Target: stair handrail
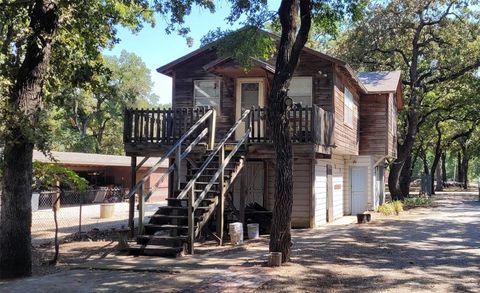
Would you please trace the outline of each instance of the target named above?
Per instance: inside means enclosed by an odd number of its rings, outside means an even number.
[[[148,199],[145,195],[145,189],[144,187],[145,183],[156,170],[168,159],[175,153],[177,158],[175,165],[171,165],[167,170],[167,174],[176,169],[180,173],[180,161],[186,157],[193,148],[207,133],[209,134],[208,141],[208,148],[212,149],[214,144],[216,121],[215,122],[216,113],[215,109],[212,108],[204,115],[171,147],[164,154],[150,169],[134,187],[128,193],[125,198],[129,199],[135,195],[140,190],[139,219],[139,235],[143,229],[143,216],[144,212],[143,207],[145,200]],[[195,139],[185,150],[183,154],[181,148],[186,139],[193,134],[196,129],[200,127],[209,117],[210,119],[210,123]],[[148,198],[153,193],[153,189],[148,193]],[[159,185],[162,182],[156,181]],[[165,175],[161,177],[163,181]],[[178,184],[179,186],[179,179]]]
[[[209,155],[197,172],[184,188],[177,198],[181,199],[184,198],[187,193],[190,193],[187,204],[188,226],[188,249],[190,254],[193,254],[195,238],[197,234],[194,229],[194,222],[195,212],[200,203],[213,185],[216,180],[221,176],[219,182],[220,190],[220,194],[218,202],[221,206],[218,210],[222,210],[221,223],[221,231],[223,231],[223,198],[226,191],[224,184],[224,170],[232,158],[242,145],[246,143],[251,133],[251,130],[248,123],[245,124],[248,128],[227,157],[225,159],[225,145],[228,140],[235,132],[241,123],[246,119],[251,119],[250,114],[250,110],[245,110],[241,116]],[[194,190],[195,184],[198,179],[219,152],[220,152],[219,167],[203,191],[195,201],[195,192]],[[222,239],[220,235],[219,239],[221,244]]]
[[[183,199],[186,195],[189,190],[194,187],[194,185],[203,172],[211,162],[215,156],[224,146],[227,141],[232,135],[236,130],[241,123],[249,116],[251,110],[246,110],[242,115],[236,122],[229,131],[210,154],[193,177],[185,186],[181,193],[176,197],[179,199]],[[245,134],[240,141],[244,142],[245,138],[249,137],[250,132],[250,128],[248,128],[245,133]],[[231,159],[230,155],[229,156]]]

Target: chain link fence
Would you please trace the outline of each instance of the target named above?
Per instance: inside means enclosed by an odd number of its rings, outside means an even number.
[[[53,241],[55,234],[55,227],[53,207],[56,201],[57,208],[58,234],[60,239],[72,234],[88,232],[95,229],[104,230],[115,228],[128,227],[129,202],[123,198],[127,191],[120,188],[98,188],[100,189],[81,191],[63,191],[61,194],[57,191],[48,191],[32,194],[32,245],[39,245]],[[164,203],[147,203],[145,212],[146,218],[150,216]],[[135,208],[135,223],[138,223],[138,210]],[[60,197],[58,201],[55,200]]]

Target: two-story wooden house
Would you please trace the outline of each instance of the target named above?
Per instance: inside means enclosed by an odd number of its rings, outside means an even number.
[[[275,196],[274,176],[275,156],[266,121],[267,97],[270,82],[275,71],[274,61],[253,60],[254,67],[247,71],[231,58],[220,57],[213,46],[206,46],[160,67],[157,71],[173,79],[173,109],[127,110],[125,118],[125,150],[135,164],[135,156],[161,156],[170,160],[171,166],[169,207],[162,208],[145,228],[145,236],[139,240],[139,250],[146,252],[149,245],[157,244],[160,251],[169,243],[176,247],[185,242],[192,243],[210,217],[223,213],[225,199],[241,214],[237,217],[242,221],[245,204],[255,202],[268,209],[272,209]],[[365,212],[376,208],[384,196],[384,168],[386,160],[396,157],[396,126],[397,112],[402,106],[402,89],[399,72],[367,72],[357,73],[344,61],[305,47],[302,53],[288,93],[293,102],[290,114],[290,129],[293,143],[294,161],[293,171],[294,197],[292,226],[300,228],[314,227],[347,215]],[[216,232],[223,236],[222,220]],[[183,242],[171,235],[186,237]],[[133,192],[142,189],[139,184]]]

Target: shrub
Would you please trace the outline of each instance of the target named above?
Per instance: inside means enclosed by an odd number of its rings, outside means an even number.
[[[432,200],[430,198],[426,197],[408,197],[403,199],[403,204],[406,209],[409,209],[417,207],[426,207],[431,205],[432,204]]]
[[[395,212],[395,210],[392,203],[387,203],[380,205],[378,208],[378,212],[386,216],[391,215],[393,215]]]
[[[397,216],[398,215],[403,211],[403,203],[401,201],[397,200],[396,200],[391,203],[391,204]]]

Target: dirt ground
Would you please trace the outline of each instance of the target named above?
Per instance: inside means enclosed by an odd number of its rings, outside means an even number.
[[[374,213],[372,223],[364,225],[350,225],[341,227],[299,231],[295,232],[292,263],[280,268],[275,272],[276,277],[261,286],[261,290],[271,292],[480,292],[480,203],[477,195],[471,196],[440,195],[435,197],[436,208],[420,208],[407,211],[398,216],[385,217]]]
[[[265,238],[236,248],[226,247],[215,249],[208,245],[200,246],[196,256],[172,261],[176,269],[168,270],[163,260],[148,258],[112,257],[113,242],[88,242],[64,244],[61,249],[62,255],[58,273],[0,284],[0,292],[61,292],[67,290],[71,292],[273,292],[480,292],[480,203],[477,195],[464,195],[443,194],[435,197],[434,207],[413,209],[396,216],[383,216],[373,213],[373,221],[366,225],[333,223],[317,229],[295,230],[293,236],[292,262],[279,268],[265,267],[269,240]],[[95,264],[90,267],[77,267],[78,263]],[[38,274],[48,274],[54,271],[45,271]],[[129,270],[118,270],[126,265]]]

